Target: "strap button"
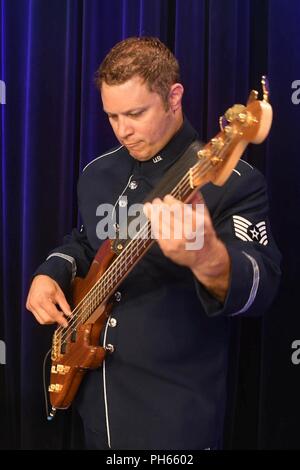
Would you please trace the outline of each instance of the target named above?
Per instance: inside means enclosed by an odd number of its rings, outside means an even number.
[[[136,181],[131,181],[129,185],[129,187],[131,190],[135,190],[137,188],[138,184]]]
[[[108,344],[105,346],[105,350],[109,353],[112,354],[114,352],[115,348],[112,344]]]
[[[113,318],[110,318],[109,322],[109,326],[112,327],[116,327],[117,323],[117,320],[116,319],[112,317]]]

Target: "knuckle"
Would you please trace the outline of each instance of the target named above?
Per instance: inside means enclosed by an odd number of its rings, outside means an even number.
[[[156,197],[156,198],[153,199],[152,204],[161,204],[161,199],[160,199]]]

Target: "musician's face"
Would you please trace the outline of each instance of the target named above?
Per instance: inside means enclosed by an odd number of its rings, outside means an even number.
[[[103,83],[101,93],[104,111],[107,113],[110,123],[119,142],[127,148],[131,156],[138,160],[143,161],[147,160],[153,157],[165,146],[182,124],[181,100],[183,91],[182,85],[178,84],[174,84],[170,89],[169,100],[169,106],[167,111],[161,97],[158,93],[150,91],[145,83],[137,76],[136,76],[124,83],[119,85],[109,85]]]

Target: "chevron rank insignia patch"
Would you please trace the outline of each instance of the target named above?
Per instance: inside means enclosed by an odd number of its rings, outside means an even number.
[[[266,222],[262,221],[254,224],[245,218],[240,216],[233,216],[234,231],[236,236],[237,237],[244,241],[248,241],[252,242],[255,241],[263,245],[267,245],[268,241],[266,227]]]

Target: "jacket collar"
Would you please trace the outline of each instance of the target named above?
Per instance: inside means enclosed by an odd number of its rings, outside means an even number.
[[[162,174],[178,160],[187,148],[194,140],[198,138],[198,134],[185,117],[181,127],[164,148],[149,160],[141,162],[136,159],[134,166],[134,174],[142,176],[148,176]]]

